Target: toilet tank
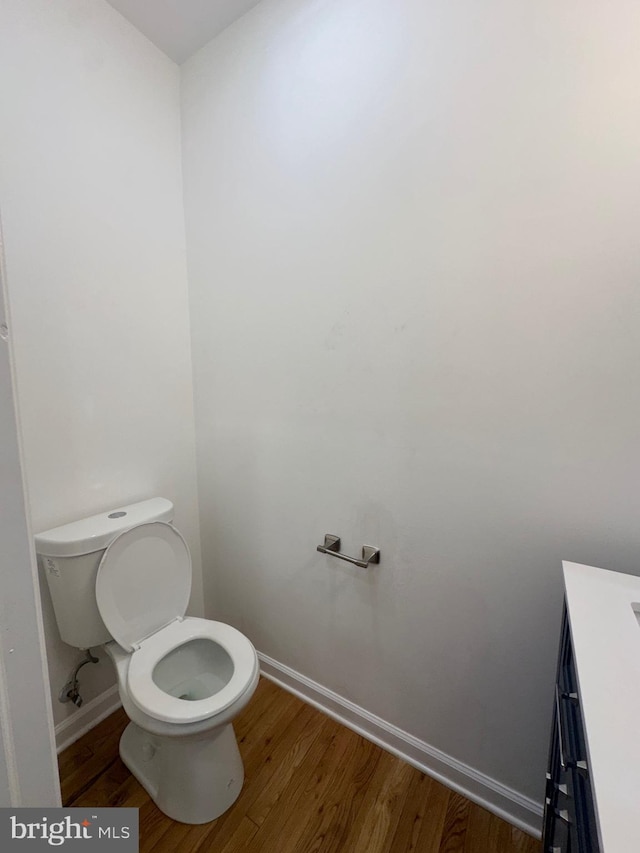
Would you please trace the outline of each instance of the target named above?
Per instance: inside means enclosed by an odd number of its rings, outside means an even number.
[[[46,577],[60,634],[64,642],[81,649],[87,649],[107,642],[112,638],[103,622],[97,607],[95,590],[97,571],[105,549],[121,533],[140,524],[156,521],[172,522],[173,518],[173,504],[165,498],[153,498],[148,500],[116,508],[35,535],[35,544],[39,562]]]

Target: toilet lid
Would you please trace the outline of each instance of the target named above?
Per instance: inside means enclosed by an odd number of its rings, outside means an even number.
[[[96,596],[99,612],[109,632],[121,647],[132,652],[141,641],[183,615],[188,605],[191,585],[191,560],[188,548],[182,536],[170,524],[163,522],[152,522],[139,525],[121,534],[107,547],[99,565],[96,582]]]

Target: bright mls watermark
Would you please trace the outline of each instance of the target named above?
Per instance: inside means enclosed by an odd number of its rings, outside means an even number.
[[[0,813],[0,850],[14,853],[57,849],[97,851],[107,853],[138,853],[138,808],[50,808],[46,809],[30,808],[1,808]]]

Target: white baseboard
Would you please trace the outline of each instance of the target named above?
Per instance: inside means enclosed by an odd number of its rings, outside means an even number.
[[[332,691],[262,653],[258,653],[262,672],[264,676],[354,731],[515,826],[540,839],[543,808],[542,804],[530,799],[383,720]]]
[[[57,753],[61,752],[121,706],[117,684],[110,688],[84,705],[62,722],[55,726],[56,745]]]

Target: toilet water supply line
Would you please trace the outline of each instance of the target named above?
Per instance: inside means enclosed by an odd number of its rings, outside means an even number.
[[[75,668],[70,679],[63,687],[59,695],[59,700],[61,703],[72,702],[78,707],[82,706],[83,700],[79,692],[79,687],[78,674],[80,669],[85,665],[89,663],[99,663],[99,658],[92,655],[91,650],[87,648],[86,656]]]

